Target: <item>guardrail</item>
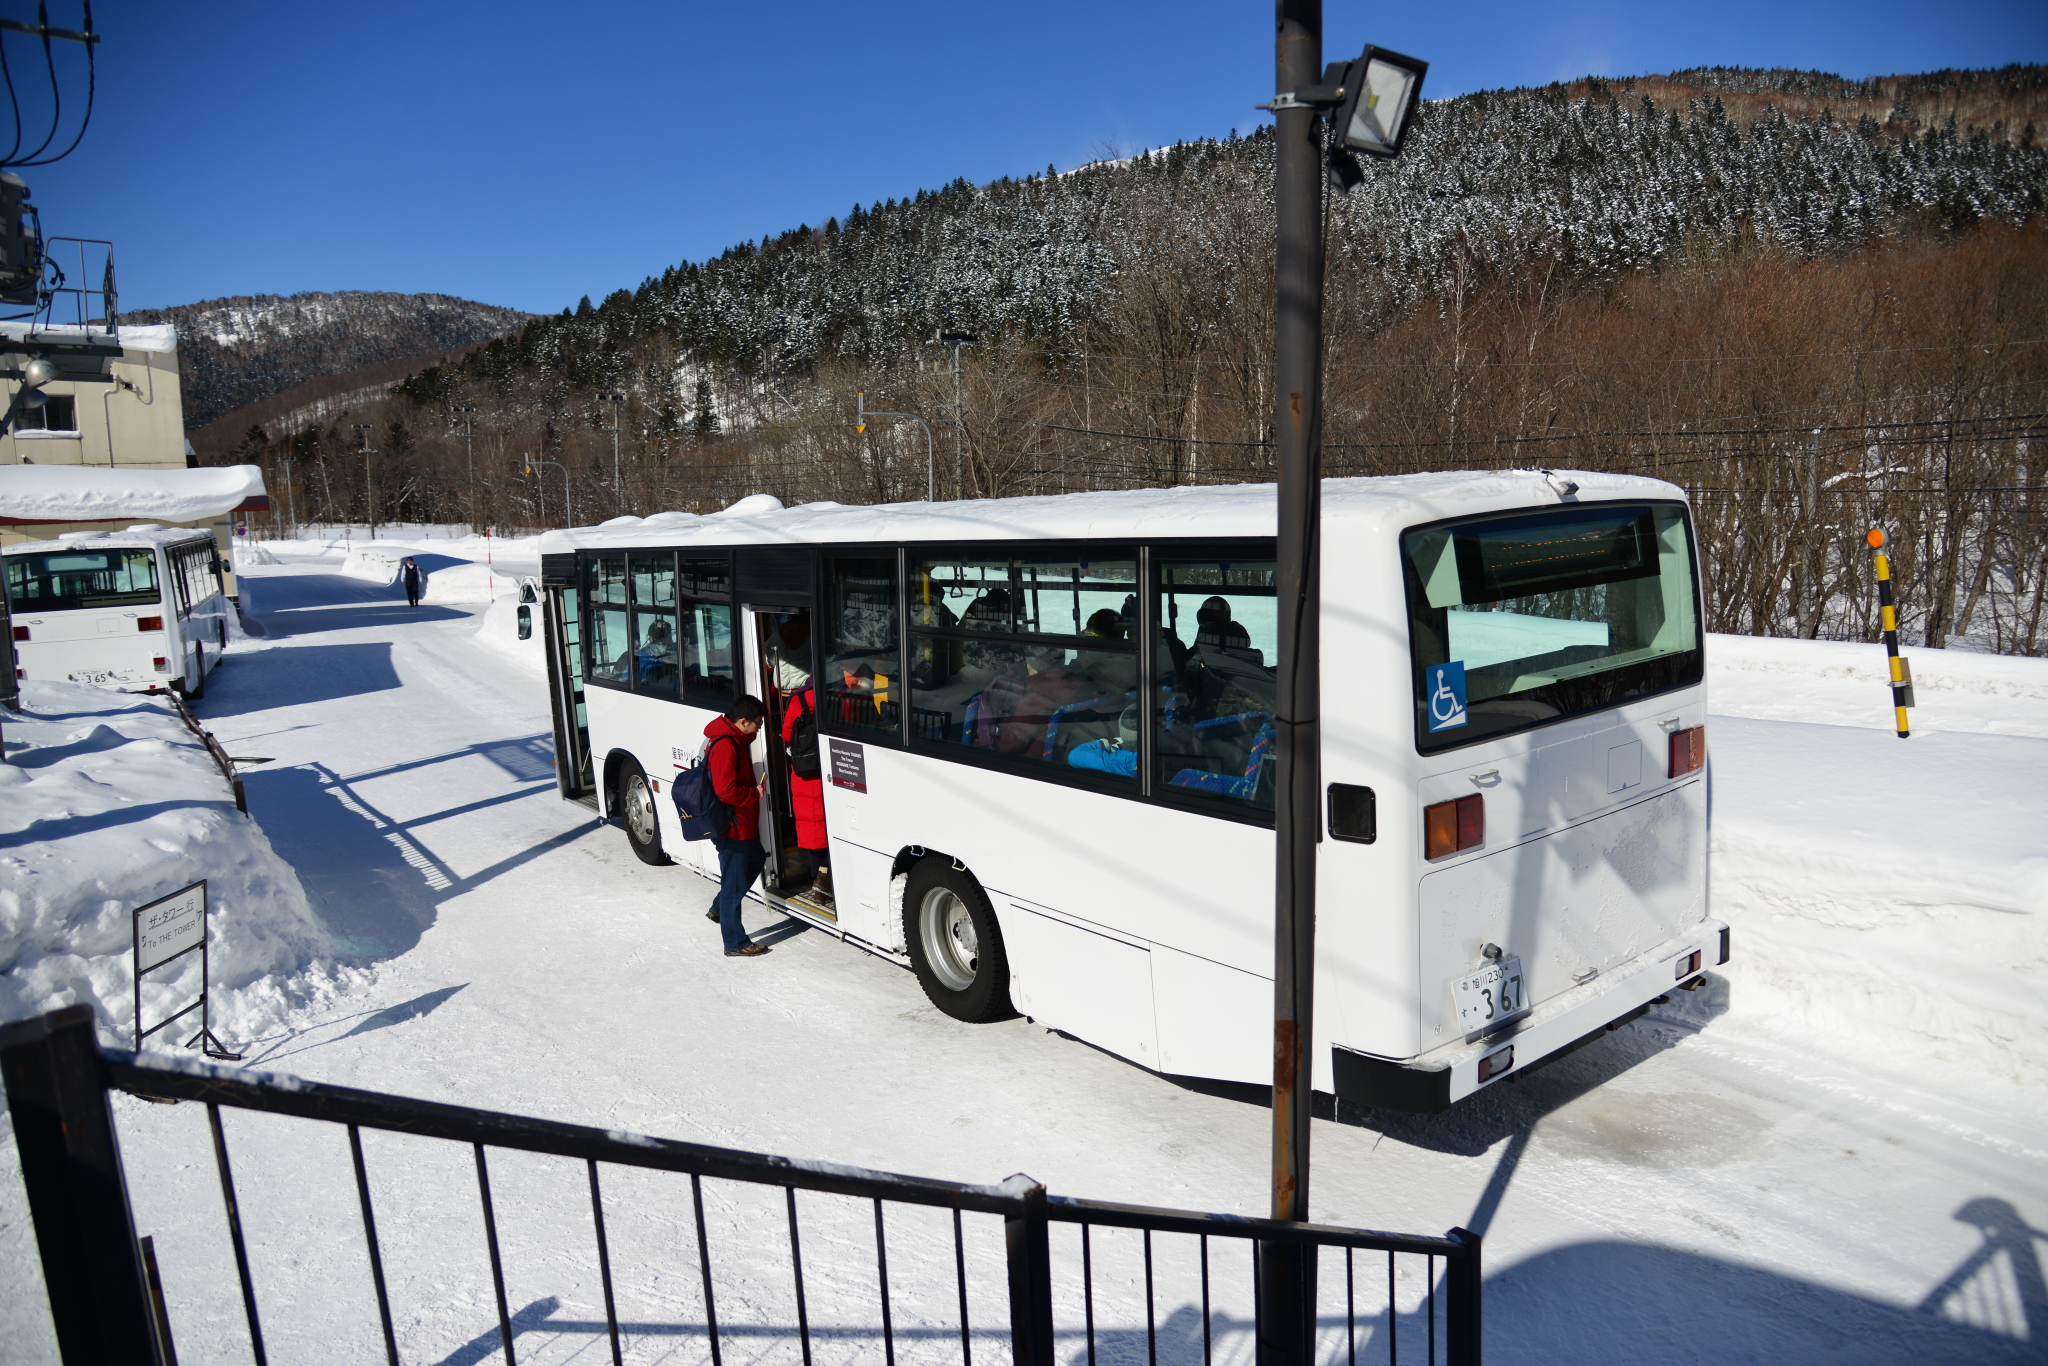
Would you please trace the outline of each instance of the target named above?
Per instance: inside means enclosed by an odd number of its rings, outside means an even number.
[[[1385,1254],[1388,1286],[1386,1361],[1399,1360],[1396,1257],[1425,1259],[1421,1304],[1424,1360],[1466,1366],[1480,1363],[1481,1239],[1460,1228],[1436,1238],[1049,1196],[1043,1185],[1021,1175],[994,1186],[957,1183],[653,1138],[99,1048],[89,1007],[77,1006],[0,1027],[0,1060],[60,1353],[67,1366],[126,1362],[175,1366],[171,1316],[156,1269],[165,1234],[138,1240],[109,1098],[110,1092],[205,1105],[253,1361],[267,1362],[261,1314],[221,1112],[234,1108],[345,1126],[386,1360],[401,1360],[361,1135],[365,1128],[468,1145],[473,1151],[503,1359],[517,1359],[487,1153],[495,1148],[578,1160],[585,1163],[611,1360],[623,1362],[600,1164],[687,1175],[710,1361],[723,1366],[714,1268],[704,1218],[703,1182],[714,1179],[783,1189],[801,1361],[812,1366],[813,1339],[850,1331],[812,1324],[807,1308],[798,1191],[835,1195],[872,1203],[880,1324],[855,1330],[879,1334],[888,1366],[895,1366],[899,1335],[892,1313],[887,1208],[917,1205],[951,1212],[951,1260],[958,1297],[961,1366],[973,1366],[969,1264],[962,1216],[973,1213],[1002,1219],[1012,1362],[1017,1366],[1052,1366],[1059,1338],[1098,1361],[1095,1229],[1134,1229],[1143,1239],[1146,1362],[1157,1366],[1161,1346],[1154,1285],[1154,1236],[1192,1237],[1200,1253],[1201,1361],[1214,1363],[1219,1335],[1211,1305],[1211,1240],[1288,1242],[1344,1252],[1345,1332],[1335,1360],[1359,1361],[1356,1253]],[[1051,1224],[1079,1226],[1079,1284],[1054,1282],[1050,1233]],[[1056,1304],[1080,1309],[1081,1327],[1056,1328]],[[781,1241],[782,1230],[756,1224],[749,1232]],[[326,1230],[316,1225],[297,1230],[302,1243]],[[1255,1285],[1251,1333],[1262,1327]],[[1233,1319],[1223,1329],[1241,1336],[1247,1324]],[[1192,1331],[1183,1324],[1184,1352],[1192,1353]],[[1241,1264],[1249,1274],[1256,1261],[1249,1246]]]

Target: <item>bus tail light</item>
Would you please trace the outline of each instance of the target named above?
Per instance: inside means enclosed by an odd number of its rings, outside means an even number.
[[[17,625],[12,628],[12,639],[17,642],[30,640],[30,628],[25,625]]]
[[[138,630],[146,632],[163,629],[163,620],[161,616],[138,617],[137,624]]]
[[[1484,841],[1484,807],[1482,794],[1474,794],[1452,801],[1434,804],[1425,808],[1425,855],[1427,859],[1435,859],[1479,845]]]
[[[1699,770],[1704,764],[1706,753],[1705,726],[1701,725],[1672,733],[1669,738],[1669,779],[1675,779]]]
[[[1702,951],[1696,950],[1676,960],[1675,980],[1682,980],[1700,971],[1702,960]]]
[[[168,673],[168,667],[167,658],[162,656],[153,657],[153,666],[156,672],[161,673]]]

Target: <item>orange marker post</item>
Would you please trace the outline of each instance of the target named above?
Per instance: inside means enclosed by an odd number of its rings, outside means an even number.
[[[1881,529],[1873,527],[1867,534],[1866,541],[1872,554],[1878,589],[1882,634],[1888,657],[1889,685],[1892,691],[1897,733],[1900,738],[1909,738],[1910,732],[1907,711],[1913,704],[1912,686],[1909,663],[1899,655],[1898,644],[1897,615],[1892,592],[1889,559],[1886,553],[1887,537]]]

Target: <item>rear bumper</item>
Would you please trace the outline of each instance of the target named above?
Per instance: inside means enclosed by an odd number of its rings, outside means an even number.
[[[1333,1048],[1333,1078],[1337,1097],[1361,1105],[1414,1113],[1438,1113],[1470,1095],[1642,1014],[1657,997],[1729,958],[1728,926],[1708,919],[1621,968],[1562,993],[1484,1038],[1459,1040],[1408,1060],[1383,1059],[1337,1046]],[[1690,968],[1691,955],[1699,953],[1699,969]]]

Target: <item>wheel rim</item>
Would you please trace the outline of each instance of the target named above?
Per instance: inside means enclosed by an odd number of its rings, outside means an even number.
[[[972,916],[966,903],[955,893],[945,888],[937,888],[927,893],[920,909],[920,926],[924,955],[936,978],[950,991],[964,991],[973,984],[978,970],[978,942]]]
[[[657,836],[656,814],[644,777],[636,774],[629,778],[625,806],[625,817],[629,832],[635,841],[644,846],[652,844]]]

